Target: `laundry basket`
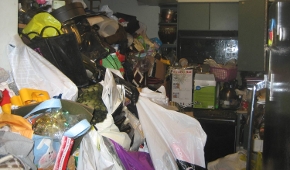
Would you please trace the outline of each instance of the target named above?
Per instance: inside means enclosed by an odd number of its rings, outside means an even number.
[[[215,75],[215,80],[218,82],[227,82],[232,80],[236,78],[237,74],[237,67],[229,68],[222,68],[214,67],[210,67],[210,72]]]

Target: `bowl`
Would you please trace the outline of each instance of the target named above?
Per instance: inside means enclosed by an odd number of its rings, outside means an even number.
[[[176,39],[177,35],[176,30],[177,32],[177,27],[175,26],[160,26],[159,29],[158,34],[159,38],[163,44],[173,44]]]
[[[161,22],[171,23],[172,22],[176,22],[177,20],[177,12],[171,9],[162,9],[160,14]]]

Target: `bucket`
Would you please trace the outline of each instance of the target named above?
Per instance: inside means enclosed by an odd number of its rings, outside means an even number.
[[[103,19],[103,21],[99,23],[98,24],[100,28],[98,32],[99,32],[99,34],[103,37],[107,37],[115,34],[117,31],[119,27],[118,22],[112,19],[106,17],[102,17]]]

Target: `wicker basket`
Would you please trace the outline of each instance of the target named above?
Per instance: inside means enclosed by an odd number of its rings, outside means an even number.
[[[213,75],[214,74],[216,81],[221,82],[227,82],[235,79],[237,75],[237,67],[233,68],[224,68],[210,67],[210,71]]]

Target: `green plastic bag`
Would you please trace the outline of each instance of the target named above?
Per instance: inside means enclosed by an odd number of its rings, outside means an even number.
[[[50,14],[47,12],[42,12],[37,14],[36,14],[25,27],[22,31],[23,34],[27,34],[29,37],[31,39],[40,34],[42,30],[45,26],[52,26],[55,28],[47,28],[43,33],[42,37],[50,37],[59,35],[57,31],[58,30],[62,35],[63,33],[61,29],[62,26],[61,23]],[[56,28],[57,30],[53,29]]]

